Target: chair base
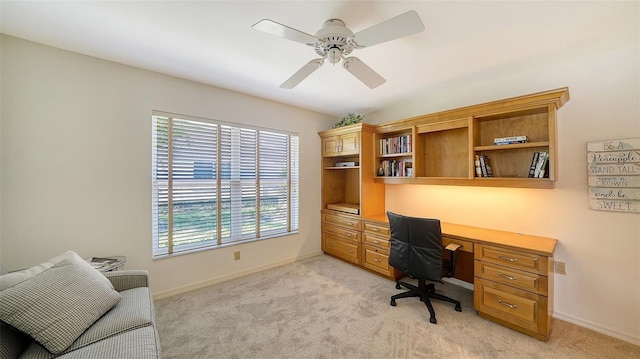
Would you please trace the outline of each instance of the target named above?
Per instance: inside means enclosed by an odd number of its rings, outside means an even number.
[[[435,287],[433,283],[427,285],[425,279],[420,279],[417,286],[400,281],[396,281],[396,289],[401,289],[402,286],[410,290],[409,291],[398,294],[392,296],[390,302],[390,306],[396,306],[396,299],[411,297],[419,297],[421,301],[425,304],[430,313],[430,322],[437,325],[437,321],[433,307],[429,298],[431,298],[446,301],[455,304],[455,311],[462,312],[460,302],[435,292]]]

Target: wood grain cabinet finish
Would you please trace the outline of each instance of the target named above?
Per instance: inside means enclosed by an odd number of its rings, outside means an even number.
[[[322,139],[323,156],[327,157],[358,154],[360,149],[360,137],[358,133],[348,133],[344,134],[326,137]]]
[[[377,151],[374,160],[375,182],[391,184],[423,184],[553,189],[557,178],[557,112],[569,99],[568,87],[552,90],[419,116],[377,125],[375,138]],[[385,140],[400,137],[409,137],[412,145],[410,152],[389,155],[381,152]],[[544,178],[530,178],[529,173],[534,153],[543,151],[549,154],[548,169]],[[377,175],[377,168],[389,161],[411,164],[412,174],[400,175]],[[494,174],[490,177],[478,176],[475,164],[476,156],[487,156]],[[514,136],[527,136],[527,143],[495,144],[493,139]]]
[[[351,216],[331,215],[323,214],[322,233],[322,248],[324,252],[355,264],[360,265],[362,261],[361,229],[361,221]]]
[[[541,340],[547,340],[549,336],[553,297],[552,293],[553,273],[551,269],[553,258],[535,253],[476,243],[474,252],[475,256],[474,267],[475,276],[474,287],[474,306],[480,316],[492,320]]]
[[[398,279],[401,273],[389,265],[388,261],[390,250],[389,234],[390,232],[388,224],[374,223],[363,220],[363,230],[363,266],[368,269],[376,272],[390,279]]]

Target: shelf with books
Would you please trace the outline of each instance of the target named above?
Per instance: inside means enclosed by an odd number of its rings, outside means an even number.
[[[416,146],[415,139],[415,128],[412,126],[402,128],[395,128],[390,132],[381,131],[377,132],[375,138],[377,148],[376,153],[375,174],[375,178],[414,177],[415,173],[414,171],[415,153],[416,147],[420,149],[420,145]]]
[[[557,170],[556,152],[557,144],[556,113],[569,99],[568,88],[552,90],[400,120],[376,126],[376,141],[408,132],[412,127],[413,141],[413,177],[395,177],[375,176],[375,182],[389,184],[419,184],[535,188],[550,189],[554,187]],[[543,177],[529,177],[529,170],[535,152],[549,153]],[[476,156],[487,156],[493,175],[477,175],[475,163]],[[375,157],[374,165],[377,169],[383,160],[401,160],[402,156],[395,155],[389,156],[378,153]]]

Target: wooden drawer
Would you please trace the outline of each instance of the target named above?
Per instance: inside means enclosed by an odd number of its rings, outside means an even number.
[[[457,244],[461,246],[458,250],[467,252],[472,253],[474,252],[474,246],[472,242],[453,238],[443,235],[442,240],[443,246],[445,247],[450,244],[453,243]]]
[[[350,217],[342,216],[337,215],[323,214],[323,222],[325,222],[341,226],[346,227],[359,231],[361,230],[361,221]]]
[[[364,231],[374,234],[383,235],[381,236],[389,238],[387,237],[390,235],[390,231],[389,226],[382,225],[378,224],[368,223],[370,222],[365,222],[363,223]]]
[[[342,240],[329,234],[323,234],[325,247],[324,248],[325,252],[341,258],[342,259],[352,262],[356,264],[360,264],[360,255],[359,244],[355,242],[351,242]]]
[[[362,235],[362,242],[366,244],[383,248],[389,249],[390,247],[389,237],[384,237],[376,235],[373,235],[368,232],[364,232]]]
[[[392,270],[388,263],[389,251],[384,249],[368,245],[364,245],[364,252],[363,265],[367,268],[376,271],[385,275],[386,276],[392,276]]]
[[[547,297],[503,285],[477,277],[474,286],[474,307],[481,314],[487,314],[502,321],[513,328],[538,337],[542,339],[548,337],[549,331],[549,325]]]
[[[512,268],[540,274],[544,275],[548,275],[548,257],[537,255],[537,254],[521,252],[504,248],[491,246],[480,244],[475,244],[475,259],[498,264]]]
[[[360,240],[360,232],[355,230],[347,229],[337,226],[326,223],[323,223],[323,232],[329,234],[339,237],[359,242]]]
[[[540,294],[546,296],[548,293],[548,277],[532,273],[526,272],[503,266],[476,260],[475,263],[475,275],[489,280]]]

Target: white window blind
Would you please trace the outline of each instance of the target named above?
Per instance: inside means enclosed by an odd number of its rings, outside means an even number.
[[[254,128],[209,120],[154,114],[152,118],[153,126],[152,186],[153,192],[153,256],[158,257],[183,252],[215,247],[232,243],[268,238],[297,232],[299,221],[299,140],[296,134],[273,130]]]

